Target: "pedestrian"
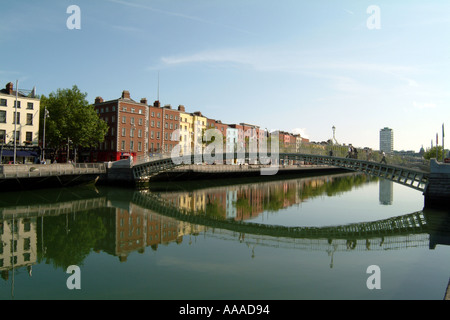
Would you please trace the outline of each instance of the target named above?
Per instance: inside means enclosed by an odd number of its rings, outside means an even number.
[[[385,152],[383,150],[382,154],[382,158],[380,162],[380,163],[384,162],[386,165],[387,163],[385,156]]]

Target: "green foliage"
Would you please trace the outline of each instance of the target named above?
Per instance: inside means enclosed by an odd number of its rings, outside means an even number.
[[[423,157],[428,160],[432,159],[433,158],[442,159],[443,151],[442,146],[435,146],[435,147],[428,149],[427,150],[424,154]],[[436,150],[437,148],[437,152],[436,154]],[[437,153],[437,158],[436,156]]]
[[[45,216],[43,223],[39,218],[38,223],[38,229],[43,229],[42,237],[38,239],[39,261],[44,261],[48,264],[52,264],[56,268],[61,268],[65,270],[70,265],[82,265],[85,259],[93,249],[97,242],[106,236],[107,231],[101,219],[96,212],[90,211],[76,212],[76,219],[74,219],[74,214],[67,214],[56,216]],[[45,252],[41,252],[41,247],[45,247]]]
[[[81,147],[92,147],[103,141],[108,129],[107,123],[100,119],[97,114],[92,105],[90,105],[86,99],[87,94],[81,92],[75,84],[71,89],[58,89],[56,93],[52,92],[48,97],[44,96],[41,97],[41,123],[43,123],[44,111],[45,107],[48,111],[49,116],[46,120],[46,146],[58,148],[63,146],[67,143],[67,139],[70,139],[74,145]]]

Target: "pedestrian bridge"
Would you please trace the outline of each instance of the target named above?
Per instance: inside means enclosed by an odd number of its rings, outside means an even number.
[[[242,154],[233,153],[235,154],[222,154],[222,158],[216,154],[216,158],[226,159],[230,164],[238,160],[248,163],[266,163],[266,165],[260,165],[261,170],[267,169],[274,173],[286,163],[289,162],[300,165],[310,165],[308,164],[330,166],[355,171],[361,172],[396,182],[411,188],[424,192],[428,183],[429,173],[420,170],[364,160],[329,156],[293,153],[280,153],[275,156],[265,157],[259,157],[259,155],[246,153]],[[169,157],[154,159],[150,158],[136,162],[132,169],[135,181],[148,180],[153,176],[166,171],[169,171],[179,166],[188,164],[201,163],[205,162],[201,155],[190,155],[175,159]]]

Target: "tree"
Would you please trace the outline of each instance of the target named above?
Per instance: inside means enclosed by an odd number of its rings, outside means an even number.
[[[426,150],[423,156],[423,157],[428,160],[433,158],[442,159],[443,152],[442,147],[443,146],[435,146]],[[437,148],[437,152],[436,150]]]
[[[69,139],[76,147],[93,147],[98,145],[98,143],[103,142],[108,129],[107,123],[100,119],[92,105],[90,105],[86,99],[87,94],[81,92],[75,84],[71,89],[58,89],[56,93],[52,92],[48,97],[44,96],[41,97],[41,123],[43,123],[44,112],[42,110],[47,109],[49,117],[46,120],[46,147],[58,149],[64,149],[67,145]]]

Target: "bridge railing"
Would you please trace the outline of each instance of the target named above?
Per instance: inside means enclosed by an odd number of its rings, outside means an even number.
[[[333,156],[345,158],[349,157],[348,146],[334,145],[316,145],[312,144],[301,146],[298,150],[290,151],[289,149],[285,150],[280,150],[280,154],[283,151],[297,153],[315,155],[320,155],[329,156],[331,151]],[[388,153],[386,156],[386,161],[388,164],[410,168],[415,168],[426,172],[430,172],[430,160],[422,158]],[[378,151],[373,151],[365,149],[357,148],[357,159],[375,162],[380,162],[382,159],[382,154]]]
[[[142,155],[138,156],[133,159],[133,165],[136,165],[149,162],[151,161],[158,160],[166,159],[171,158],[171,153],[149,153]]]
[[[344,158],[349,156],[348,151],[348,146],[338,145],[307,144],[300,146],[300,148],[291,147],[291,148],[280,147],[279,153],[294,153],[314,155],[322,155],[327,156],[331,154],[336,157],[340,157]],[[395,154],[388,153],[386,156],[386,160],[388,164],[419,169],[423,171],[429,172],[430,164],[430,160],[418,157]],[[357,148],[357,159],[375,162],[380,162],[382,159],[382,152],[369,150],[367,149]],[[171,152],[165,153],[148,153],[134,158],[134,165],[145,163],[150,161],[171,158]]]

